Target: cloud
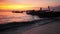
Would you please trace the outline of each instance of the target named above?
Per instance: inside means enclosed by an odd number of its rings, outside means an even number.
[[[0,2],[3,1],[5,0],[0,0]]]

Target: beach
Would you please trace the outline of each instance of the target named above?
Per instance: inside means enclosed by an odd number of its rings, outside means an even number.
[[[30,25],[26,24],[27,23],[26,21],[25,25],[22,26],[17,24],[18,27],[17,28],[15,24],[15,27],[11,28],[9,28],[0,32],[0,34],[60,34],[60,19],[44,19],[46,20],[42,20],[33,22],[28,22]],[[23,23],[23,24],[24,24],[25,23]],[[11,25],[11,24],[10,23],[10,25]]]

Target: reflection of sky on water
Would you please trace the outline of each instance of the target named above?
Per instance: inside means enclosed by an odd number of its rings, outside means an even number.
[[[6,12],[0,12],[0,25],[2,22],[2,24],[6,22],[18,22],[29,21],[36,20],[40,18],[36,16],[27,15],[26,13],[18,13]]]

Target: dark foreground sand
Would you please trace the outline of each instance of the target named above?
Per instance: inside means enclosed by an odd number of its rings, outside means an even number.
[[[47,24],[42,26],[36,27],[24,32],[23,34],[60,34],[60,23],[58,22],[52,22],[54,23]]]
[[[43,25],[41,25],[38,23],[34,24],[36,23],[28,25],[20,27],[14,28],[16,27],[2,31],[0,31],[0,34],[60,34],[60,20],[56,20],[54,21],[49,22],[51,23],[47,23]],[[48,20],[47,19],[47,21],[48,21]],[[50,21],[50,20],[49,19],[49,21]]]

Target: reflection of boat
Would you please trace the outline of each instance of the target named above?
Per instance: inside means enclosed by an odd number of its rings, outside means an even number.
[[[12,13],[23,13],[23,11],[12,11]]]

